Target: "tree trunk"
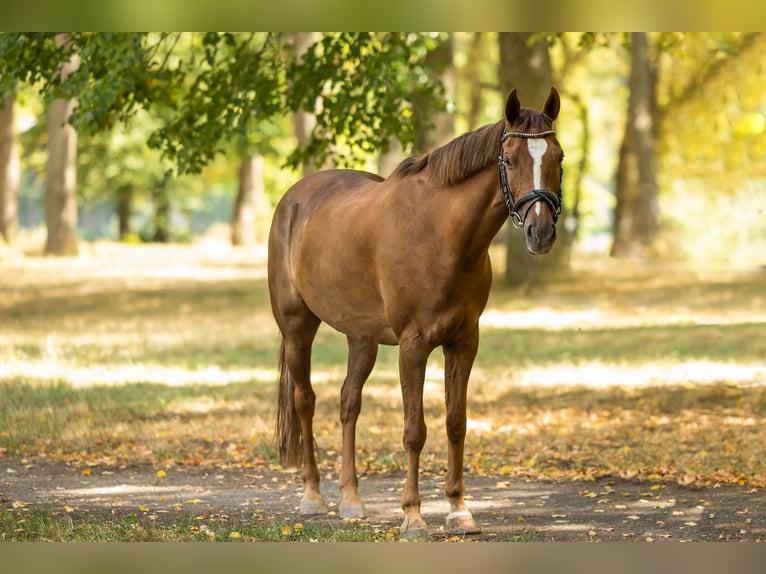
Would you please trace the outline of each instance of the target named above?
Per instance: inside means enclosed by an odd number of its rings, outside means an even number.
[[[567,178],[568,183],[574,191],[569,212],[569,216],[565,221],[565,234],[561,239],[565,241],[567,248],[571,249],[579,234],[580,220],[581,216],[580,209],[582,183],[588,167],[588,160],[590,148],[590,134],[588,112],[588,107],[579,97],[570,95],[569,99],[579,111],[580,121],[582,128],[582,134],[580,142],[580,157],[574,170],[574,175]]]
[[[48,158],[46,168],[45,204],[47,235],[44,254],[55,255],[76,255],[78,251],[76,232],[77,226],[76,169],[77,133],[68,122],[76,100],[56,99],[51,102],[48,112]],[[79,57],[74,56],[68,61],[63,63],[59,72],[62,82],[79,67]],[[56,38],[57,43],[61,44],[67,41],[66,34],[59,34]]]
[[[430,118],[425,117],[428,112],[427,103],[420,98],[416,98],[413,103],[413,112],[423,125],[433,124],[422,131],[417,137],[414,147],[415,154],[421,154],[446,143],[455,136],[454,115],[448,111],[438,111],[432,114]],[[454,45],[453,36],[450,34],[445,41],[439,44],[435,49],[428,52],[425,59],[425,64],[431,75],[441,83],[444,88],[444,95],[447,101],[454,101],[456,97],[456,76],[454,62]]]
[[[483,36],[482,32],[474,32],[463,75],[469,90],[469,104],[467,114],[468,131],[472,131],[480,127],[482,100],[481,65],[484,60],[483,49]]]
[[[616,187],[616,202],[613,224],[613,242],[610,255],[614,257],[641,257],[651,255],[658,230],[658,209],[655,154],[656,72],[650,60],[648,34],[644,32],[631,33],[631,67],[629,83],[630,90],[626,128],[619,154]]]
[[[171,241],[172,237],[170,226],[171,203],[168,194],[166,183],[162,182],[157,184],[153,191],[152,196],[154,207],[154,232],[152,240],[159,243],[167,243]]]
[[[132,213],[132,209],[134,190],[132,185],[123,185],[117,191],[117,203],[118,225],[118,236],[121,241],[125,240],[130,231],[130,220]]]
[[[498,34],[500,57],[500,67],[499,74],[501,91],[504,97],[514,87],[518,89],[520,98],[528,107],[540,110],[545,101],[553,83],[551,62],[546,38],[541,37],[531,44],[532,33],[514,33],[502,32]],[[535,285],[568,266],[570,252],[567,242],[561,238],[566,232],[565,225],[567,214],[566,206],[562,205],[562,210],[557,231],[560,236],[547,256],[530,255],[527,250],[523,231],[506,223],[506,264],[505,279],[509,285],[517,287]]]
[[[444,87],[446,100],[451,101],[456,100],[456,72],[454,64],[454,40],[451,33],[444,43],[440,44],[435,50],[428,52],[425,63],[433,77],[439,80]],[[448,112],[438,111],[431,116],[432,123],[431,127],[421,132],[414,143],[413,152],[417,154],[421,154],[446,143],[455,136],[454,114]],[[389,151],[380,154],[378,160],[378,173],[384,177],[388,176],[404,157],[404,151],[399,141],[394,139],[390,141]],[[413,104],[414,113],[422,122],[424,114],[429,113],[427,109],[427,102],[416,98]]]
[[[304,110],[298,110],[293,113],[293,120],[296,138],[300,147],[307,143],[316,124],[315,114]],[[296,58],[300,59],[305,54],[309,47],[319,40],[320,34],[316,32],[293,32],[287,34],[287,41],[292,44]],[[302,170],[304,177],[322,169],[331,167],[332,163],[328,160],[321,164],[317,164],[314,160],[303,163]],[[321,106],[321,101],[316,103]]]
[[[14,97],[9,97],[2,104],[0,108],[0,238],[9,244],[13,241],[18,225],[18,194],[20,170],[18,153],[14,133],[13,109]]]
[[[231,240],[233,245],[253,245],[256,241],[256,215],[258,205],[264,193],[263,166],[263,157],[258,155],[244,157],[239,172],[239,186],[232,217],[232,229]]]

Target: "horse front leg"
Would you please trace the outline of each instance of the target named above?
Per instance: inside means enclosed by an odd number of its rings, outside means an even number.
[[[348,343],[349,353],[347,375],[341,390],[341,404],[340,415],[343,433],[342,461],[339,484],[343,496],[339,508],[341,518],[362,518],[366,516],[364,504],[358,493],[358,480],[355,461],[355,437],[357,420],[360,413],[362,401],[362,388],[374,366],[377,357],[378,345],[373,342],[348,337]]]
[[[464,497],[465,489],[463,474],[464,445],[466,432],[466,409],[468,380],[478,347],[478,329],[459,344],[444,346],[445,361],[445,376],[446,426],[448,441],[448,469],[446,478],[445,493],[450,505],[450,511],[446,520],[446,528],[449,533],[462,535],[480,533],[481,529],[466,506]]]
[[[407,538],[423,538],[427,536],[427,526],[421,514],[421,502],[418,485],[419,469],[419,458],[427,437],[423,406],[423,392],[426,362],[431,349],[427,349],[420,336],[416,336],[401,345],[399,356],[400,380],[402,390],[404,421],[403,444],[407,454],[407,474],[401,500],[401,506],[404,513],[404,519],[399,532]]]

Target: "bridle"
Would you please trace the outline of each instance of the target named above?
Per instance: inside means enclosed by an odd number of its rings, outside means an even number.
[[[500,151],[498,167],[500,183],[506,205],[508,209],[511,221],[516,228],[522,228],[532,206],[539,201],[543,201],[549,206],[555,225],[561,212],[562,197],[561,192],[561,181],[563,177],[563,166],[560,172],[560,184],[558,192],[554,193],[546,189],[534,189],[524,194],[514,202],[508,182],[502,145],[505,140],[511,137],[526,139],[542,138],[551,135],[555,135],[555,130],[551,130],[533,134],[518,132],[504,132],[500,142]],[[528,204],[522,217],[520,211],[525,204]]]

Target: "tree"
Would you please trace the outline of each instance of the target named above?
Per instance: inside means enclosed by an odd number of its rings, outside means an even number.
[[[77,149],[77,134],[73,126],[68,123],[76,102],[75,98],[56,98],[49,104],[48,117],[48,160],[46,169],[45,208],[47,235],[44,253],[52,255],[74,255],[78,252],[77,241],[76,155]],[[59,81],[63,83],[78,67],[80,62],[77,54],[73,53],[68,60],[62,62],[58,73]],[[56,36],[56,42],[64,46],[68,40],[65,34]]]
[[[3,101],[0,107],[0,238],[8,243],[12,243],[18,224],[18,201],[17,197],[19,184],[19,160],[14,131],[14,98],[10,96]]]
[[[630,34],[631,57],[628,108],[624,138],[620,148],[615,191],[617,199],[614,214],[612,256],[627,256],[640,257],[650,254],[658,229],[658,215],[659,211],[655,151],[655,132],[657,73],[650,57],[648,32],[636,32]]]
[[[471,41],[464,68],[463,75],[468,85],[469,92],[467,110],[467,128],[470,132],[476,129],[480,126],[480,117],[482,105],[482,97],[481,64],[484,59],[483,32],[474,32],[471,37]]]
[[[416,137],[414,148],[415,153],[424,153],[436,147],[443,145],[455,136],[455,125],[453,113],[447,109],[434,110],[427,94],[414,98],[414,114],[421,125],[425,127]],[[448,34],[426,54],[424,64],[433,80],[443,86],[443,93],[448,102],[454,102],[456,98],[456,75],[454,61],[454,43],[452,34]]]
[[[613,241],[610,254],[615,257],[644,257],[658,254],[657,240],[661,231],[660,224],[658,173],[658,143],[664,139],[677,140],[674,134],[665,132],[665,124],[674,122],[678,112],[695,100],[705,100],[706,88],[724,75],[736,58],[755,45],[760,33],[735,34],[727,33],[685,34],[663,34],[631,33],[626,44],[630,50],[629,100],[624,135],[620,148],[615,191],[616,200],[613,224]],[[699,146],[712,145],[714,155],[719,155],[721,147],[716,136],[711,133],[711,137],[700,138],[700,142],[688,141],[683,144],[684,148],[698,150]],[[660,66],[663,54],[672,72],[662,75]]]
[[[263,156],[256,154],[245,157],[241,164],[238,180],[238,191],[235,201],[232,218],[232,232],[231,241],[233,245],[249,245],[256,242],[256,217],[258,205],[264,193],[263,162]]]
[[[529,33],[512,33],[502,32],[498,34],[499,50],[499,68],[500,90],[505,94],[515,87],[519,89],[520,97],[531,107],[539,107],[544,103],[553,83],[553,75],[547,39],[544,35]],[[557,241],[550,253],[543,258],[531,255],[527,252],[522,231],[510,225],[506,225],[506,265],[505,280],[511,286],[527,286],[540,282],[549,274],[563,267],[568,261],[568,250],[566,242]],[[562,222],[566,220],[565,206],[562,206]]]
[[[322,99],[320,95],[313,103],[315,109],[302,108],[296,109],[293,114],[293,123],[296,137],[299,147],[306,146],[309,142],[312,132],[316,126],[316,110],[322,107]],[[320,39],[320,34],[316,32],[294,32],[286,35],[285,43],[292,52],[292,56],[296,62],[301,62],[309,49],[313,45]],[[326,158],[324,166],[309,158],[305,158],[302,163],[302,173],[304,177],[321,169],[328,166]]]
[[[118,123],[128,123],[140,110],[147,110],[160,124],[146,137],[147,144],[172,163],[176,174],[197,173],[238,137],[245,137],[254,126],[302,111],[314,111],[316,122],[307,139],[286,157],[286,165],[294,167],[310,159],[321,166],[331,154],[336,163],[351,164],[361,156],[384,148],[392,137],[408,148],[426,127],[414,116],[413,102],[416,98],[435,109],[442,105],[439,86],[424,72],[426,55],[439,44],[428,35],[407,33],[324,33],[298,58],[284,48],[280,34],[266,33],[237,34],[221,33],[188,34],[94,33],[68,33],[63,44],[51,33],[8,33],[0,35],[0,54],[5,66],[0,82],[0,96],[7,97],[20,82],[36,86],[48,100],[77,98],[77,103],[67,120],[85,140],[111,129]],[[57,72],[76,53],[81,65],[64,78]],[[122,194],[122,214],[128,212],[129,195]]]

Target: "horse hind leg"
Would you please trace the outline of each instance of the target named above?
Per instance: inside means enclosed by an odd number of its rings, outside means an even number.
[[[280,461],[284,458],[287,463],[297,463],[302,456],[303,461],[302,476],[304,487],[304,492],[300,505],[300,513],[304,515],[323,514],[327,512],[327,507],[319,489],[320,478],[315,456],[313,426],[313,420],[316,398],[310,382],[311,347],[320,322],[314,315],[305,317],[301,329],[290,331],[291,335],[284,335],[283,366],[287,370],[280,378],[280,403],[279,410],[283,420],[290,420],[291,431],[282,432],[282,436],[299,436],[299,442],[293,437],[291,446],[290,440],[280,439]],[[295,447],[300,444],[299,453],[283,456],[283,449],[286,453]]]
[[[364,518],[366,514],[363,500],[358,496],[358,480],[355,459],[355,443],[356,425],[361,408],[362,396],[362,388],[373,368],[377,357],[378,345],[373,342],[348,337],[348,343],[349,353],[347,374],[341,390],[341,403],[340,414],[343,436],[342,461],[339,484],[342,495],[342,499],[339,508],[341,518]]]

